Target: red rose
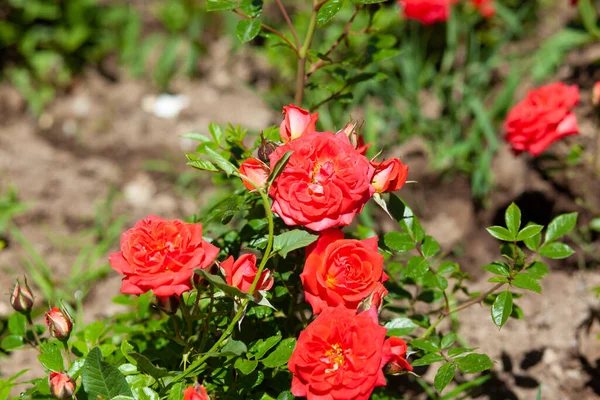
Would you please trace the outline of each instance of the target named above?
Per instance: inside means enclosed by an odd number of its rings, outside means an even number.
[[[248,178],[258,185],[258,188],[263,188],[266,184],[268,177],[269,173],[269,169],[267,165],[261,161],[257,159],[253,158],[248,158],[240,165],[239,169],[240,173]],[[252,191],[257,189],[253,185],[246,181],[247,180],[242,179],[243,184],[247,189]]]
[[[73,324],[72,319],[66,310],[61,310],[57,307],[53,307],[49,312],[45,313],[46,324],[52,336],[60,340],[67,340],[69,337],[72,330]]]
[[[201,385],[197,385],[195,386],[191,386],[186,389],[183,394],[183,400],[210,400],[210,398],[207,393],[206,389]]]
[[[398,190],[403,186],[407,179],[408,169],[398,158],[392,158],[394,159],[389,159],[382,162],[370,162],[376,168],[374,176],[373,175],[372,185],[378,193],[389,192],[393,192]]]
[[[220,264],[226,277],[226,281],[228,285],[236,287],[243,292],[248,293],[257,274],[256,257],[254,254],[244,254],[238,258],[238,260],[234,262],[233,257],[230,257],[225,261]],[[256,290],[269,290],[273,284],[273,276],[269,277],[271,271],[267,270],[263,270],[262,274],[256,287]]]
[[[314,132],[316,129],[316,122],[318,119],[318,113],[314,113],[312,114],[308,111],[290,104],[291,105],[283,107],[283,114],[285,114],[285,118],[280,125],[280,136],[283,142],[286,143],[307,133]]]
[[[403,339],[396,337],[389,337],[384,344],[384,358],[387,364],[386,368],[389,374],[396,374],[402,371],[412,371],[413,368],[406,359],[407,345]]]
[[[74,380],[69,377],[66,373],[60,372],[51,372],[49,376],[48,384],[51,392],[54,397],[58,399],[66,399],[71,398],[74,394],[76,390],[76,384]]]
[[[151,215],[145,219],[138,221],[134,227],[123,234],[121,238],[121,251],[109,256],[111,267],[121,274],[125,275],[122,281],[121,293],[139,295],[152,290],[156,296],[165,296],[178,295],[192,289],[191,279],[196,268],[205,269],[211,266],[220,250],[202,239],[202,224],[191,224],[176,220],[171,221]]]
[[[405,18],[417,20],[425,25],[429,25],[438,22],[442,22],[447,20],[450,14],[450,9],[454,1],[452,0],[398,0],[403,12]]]
[[[384,386],[386,382],[382,370],[385,361],[383,352],[386,329],[375,322],[369,312],[356,315],[354,311],[341,307],[325,309],[300,335],[294,351],[288,363],[288,368],[293,374],[291,389],[293,396],[305,396],[309,400],[367,400],[375,387]]]
[[[495,13],[495,8],[493,2],[495,0],[472,0],[474,5],[482,16],[486,18],[488,18],[492,17]]]
[[[358,153],[350,143],[348,137],[342,134],[337,135],[327,132],[314,132],[303,136],[277,148],[270,156],[270,162],[273,166],[288,151],[293,151],[288,163],[271,187],[270,196],[274,199],[272,208],[287,225],[301,225],[315,231],[321,231],[334,226],[345,226],[351,223],[356,213],[360,212],[375,190],[370,184],[374,169],[365,156]]]
[[[577,120],[575,114],[570,111],[579,101],[579,88],[575,85],[569,86],[562,83],[553,83],[536,89],[529,92],[524,100],[518,103],[509,113],[505,122],[506,139],[512,146],[514,153],[520,153],[526,151],[535,156],[539,155],[554,142],[566,136],[578,133]]]
[[[311,305],[316,315],[326,308],[341,305],[349,309],[356,310],[360,302],[371,295],[388,277],[383,270],[384,257],[378,252],[377,237],[364,240],[345,239],[341,230],[331,229],[321,233],[319,239],[307,248],[307,257],[301,278],[305,292],[305,298]]]

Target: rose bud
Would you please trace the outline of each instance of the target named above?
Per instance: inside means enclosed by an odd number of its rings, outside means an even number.
[[[600,81],[599,81],[595,83],[593,87],[592,98],[592,102],[594,106],[598,106],[600,103]]]
[[[49,378],[49,384],[50,390],[53,396],[58,399],[67,399],[72,397],[75,392],[76,387],[76,383],[65,373],[51,372]]]
[[[360,302],[357,308],[357,313],[361,313],[366,311],[372,308],[376,310],[378,315],[380,311],[383,304],[383,299],[388,293],[387,289],[381,284],[378,284],[375,288],[371,294]]]
[[[386,360],[386,372],[389,374],[397,374],[403,371],[412,371],[413,368],[406,359],[407,345],[403,339],[396,337],[389,337],[384,344],[384,360]]]
[[[398,158],[392,158],[394,159],[389,159],[382,162],[373,162],[371,163],[376,169],[375,173],[372,180],[372,185],[376,190],[377,193],[392,192],[399,190],[403,186],[406,181],[408,172],[408,167],[403,164]]]
[[[176,315],[180,303],[178,296],[173,295],[171,296],[156,296],[154,304],[158,309],[162,311],[168,315]]]
[[[253,182],[258,185],[258,188],[264,188],[266,184],[268,177],[269,173],[269,169],[267,165],[261,161],[255,158],[248,158],[241,164],[239,169],[240,173],[248,178]],[[252,191],[258,189],[249,182],[243,179],[242,180],[243,184],[247,189]]]
[[[210,398],[207,393],[206,389],[201,385],[197,384],[189,387],[184,391],[183,396],[183,400],[210,400]]]
[[[26,314],[30,312],[33,306],[34,302],[34,297],[30,288],[28,286],[26,278],[23,288],[18,280],[14,288],[10,298],[10,302],[13,308],[18,312]]]
[[[256,257],[254,254],[249,253],[241,256],[234,262],[234,258],[230,256],[228,259],[221,263],[221,267],[226,277],[226,281],[228,285],[236,287],[243,292],[248,293],[257,274]],[[273,285],[273,276],[269,277],[271,271],[267,270],[264,270],[256,286],[256,290],[269,290]]]
[[[60,340],[67,340],[69,337],[73,326],[73,322],[70,316],[67,311],[63,308],[62,312],[58,307],[53,307],[49,312],[45,313],[46,323],[52,336]]]
[[[310,112],[301,108],[295,106],[292,104],[283,108],[284,119],[280,125],[280,136],[283,142],[286,143],[303,135],[310,132],[314,132],[316,129],[316,122],[318,118],[318,113],[310,114]]]
[[[277,149],[278,145],[274,142],[263,137],[261,137],[261,143],[258,149],[258,158],[265,163],[269,163],[269,155],[274,151]]]

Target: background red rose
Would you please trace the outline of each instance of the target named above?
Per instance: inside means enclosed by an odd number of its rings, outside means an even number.
[[[228,285],[236,287],[242,291],[248,293],[257,274],[256,257],[254,254],[245,254],[241,256],[234,262],[233,257],[229,257],[226,261],[222,262],[220,265],[223,270],[226,277],[226,281]],[[273,284],[273,277],[269,277],[270,273],[269,270],[263,270],[261,277],[256,287],[256,290],[269,290]]]
[[[412,19],[417,20],[422,23],[428,25],[433,23],[446,21],[449,17],[451,5],[453,4],[454,0],[399,0],[399,3],[402,8],[404,17],[408,19]]]
[[[575,114],[570,111],[579,101],[579,88],[574,85],[570,86],[559,82],[543,86],[530,91],[524,100],[518,103],[509,113],[505,121],[506,139],[512,146],[514,152],[518,153],[526,151],[535,156],[539,155],[554,142],[566,136],[578,133],[577,120]]]
[[[207,393],[206,389],[202,385],[196,386],[198,387],[191,386],[186,389],[183,394],[183,400],[210,400],[210,398]]]
[[[357,314],[353,311],[341,307],[325,309],[300,335],[287,367],[293,374],[291,391],[294,396],[304,396],[308,399],[367,400],[374,388],[386,384],[382,369],[384,363],[383,352],[386,329],[378,325],[369,313]]]
[[[191,279],[195,268],[205,269],[211,265],[220,250],[202,239],[202,224],[191,224],[176,220],[171,221],[151,215],[146,218],[137,222],[133,228],[125,232],[121,238],[121,251],[111,254],[109,258],[111,267],[121,274],[125,275],[122,281],[121,293],[140,295],[152,290],[155,295],[160,296],[178,295],[192,288]]]
[[[270,156],[270,162],[273,166],[287,151],[294,151],[288,163],[271,187],[270,195],[273,199],[273,209],[287,225],[301,225],[316,231],[321,231],[331,227],[349,225],[356,214],[360,212],[375,190],[370,184],[374,171],[366,157],[358,153],[350,143],[348,137],[343,134],[335,135],[328,132],[314,132],[300,137],[278,148]]]
[[[383,269],[384,257],[378,252],[377,237],[364,240],[345,239],[341,230],[331,229],[321,233],[319,239],[307,249],[307,257],[301,278],[305,292],[305,298],[311,305],[315,314],[319,313],[326,307],[341,305],[347,308],[356,310],[360,302],[372,294],[388,278]]]

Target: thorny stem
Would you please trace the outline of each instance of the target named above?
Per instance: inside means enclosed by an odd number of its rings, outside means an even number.
[[[291,31],[292,35],[294,38],[296,45],[297,48],[301,47],[300,46],[300,42],[297,35],[294,27],[288,14],[280,0],[275,0],[283,16]]]
[[[210,320],[211,322],[212,317],[212,313],[214,301],[214,290],[211,286],[210,290],[211,290],[210,302],[208,310],[208,313],[204,321],[204,330],[202,339],[199,348],[201,353],[203,351],[209,336]]]
[[[250,183],[256,189],[262,200],[268,222],[268,237],[266,249],[251,287],[248,293],[253,295],[260,279],[265,266],[270,256],[273,247],[274,233],[274,227],[273,214],[271,210],[269,200],[267,196],[268,188],[262,189],[254,182],[243,174],[239,174],[240,178]],[[173,382],[176,382],[196,374],[210,355],[218,350],[225,340],[229,338],[239,320],[243,317],[245,311],[250,299],[246,298],[242,302],[238,310],[225,330],[217,341],[205,354],[192,364],[181,374],[175,377]]]
[[[425,339],[431,335],[435,330],[435,329],[445,318],[454,313],[460,311],[473,305],[482,302],[486,297],[495,292],[507,283],[501,282],[494,286],[475,298],[467,301],[450,310],[442,312],[439,318],[432,324],[429,327],[418,339]]]
[[[298,55],[298,46],[294,45],[288,38],[276,29],[272,27],[265,24],[261,23],[261,28],[270,32],[281,38],[281,39],[285,41],[288,46]],[[252,18],[241,11],[237,9],[234,9],[233,12],[245,19],[252,19]]]
[[[181,298],[180,305],[181,307],[182,315],[187,325],[187,329],[188,337],[191,337],[193,334],[193,323],[192,318],[190,314],[190,310],[187,305],[182,295]]]
[[[350,84],[346,83],[342,88],[335,92],[325,99],[318,103],[310,109],[311,112],[323,105],[332,100],[341,94],[344,90],[350,86]]]
[[[339,45],[350,32],[350,28],[360,9],[359,7],[356,7],[353,13],[345,27],[343,31],[334,42],[330,48],[323,54],[325,58],[329,56]],[[319,59],[316,63],[311,66],[307,74],[309,76],[313,73],[320,68],[324,66],[325,61],[323,59]]]
[[[444,307],[445,312],[449,312],[450,308],[450,304],[449,299],[447,295],[446,290],[442,290],[442,292],[445,302],[445,309]],[[422,250],[419,246],[417,246],[417,250],[420,256],[424,259],[426,258]],[[430,266],[429,265],[429,270],[433,275],[437,277],[437,271]]]
[[[171,315],[171,317],[174,327],[175,333],[177,338],[183,341],[180,330],[178,324],[176,315]]]
[[[70,350],[68,345],[67,340],[61,340],[62,343],[64,348],[67,359],[68,367],[69,369],[71,366],[72,362]]]

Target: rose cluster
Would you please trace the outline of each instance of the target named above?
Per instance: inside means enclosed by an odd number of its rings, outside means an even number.
[[[272,210],[286,225],[303,227],[320,233],[319,239],[307,248],[304,269],[300,276],[306,299],[317,318],[300,334],[296,348],[289,362],[289,370],[293,373],[292,394],[310,398],[351,399],[367,399],[375,387],[385,385],[383,370],[394,373],[412,370],[406,359],[406,343],[400,338],[386,338],[386,329],[378,324],[378,311],[387,292],[383,285],[388,278],[383,269],[384,257],[378,252],[377,237],[361,240],[346,238],[340,228],[351,224],[354,217],[375,194],[396,191],[406,183],[408,168],[397,158],[380,161],[366,159],[365,153],[368,147],[363,144],[352,123],[336,133],[316,131],[317,115],[292,105],[284,108],[285,117],[280,127],[281,144],[270,142],[268,150],[260,149],[258,155],[269,163],[251,157],[240,164],[239,171],[248,190],[267,190],[272,200]],[[156,295],[159,308],[168,313],[176,312],[180,294],[192,289],[199,279],[194,270],[210,270],[213,265],[219,265],[227,284],[247,293],[270,290],[275,282],[271,272],[264,269],[258,277],[257,259],[254,254],[242,254],[236,261],[232,256],[218,264],[217,257],[221,250],[203,238],[201,224],[170,220],[151,215],[140,221],[121,237],[121,250],[110,255],[111,267],[123,275],[121,292],[138,295],[151,291]],[[185,399],[208,399],[204,386],[197,386],[186,389]],[[289,158],[283,169],[273,182],[267,183],[270,172],[284,156]]]

